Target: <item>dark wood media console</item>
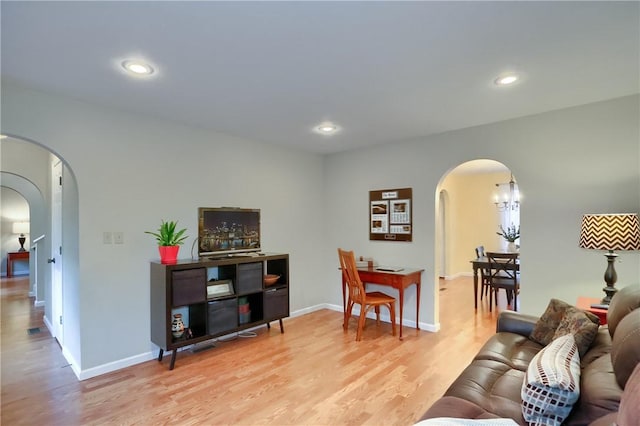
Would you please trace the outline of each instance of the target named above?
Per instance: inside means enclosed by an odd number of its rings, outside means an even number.
[[[265,324],[269,327],[271,321],[279,320],[280,332],[284,332],[282,318],[289,317],[289,273],[288,254],[276,254],[269,253],[261,255],[233,256],[217,258],[203,258],[199,260],[180,260],[175,264],[163,264],[153,261],[150,266],[151,295],[150,299],[151,323],[151,341],[159,347],[158,361],[162,362],[164,351],[172,351],[169,369],[173,370],[178,349],[224,335]],[[182,315],[186,330],[182,336],[174,337],[171,328],[173,316],[178,313]],[[268,286],[263,283],[264,274],[280,275],[277,283]]]

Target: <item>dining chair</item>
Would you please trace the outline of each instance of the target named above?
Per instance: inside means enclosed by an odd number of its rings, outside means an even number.
[[[396,336],[395,298],[384,293],[380,292],[366,292],[357,270],[355,259],[353,251],[346,251],[338,248],[339,259],[342,273],[348,288],[348,296],[343,325],[345,332],[348,328],[348,322],[350,318],[354,304],[360,304],[360,309],[356,337],[356,342],[361,340],[367,314],[371,308],[375,308],[376,317],[376,321],[379,326],[380,322],[380,306],[385,306],[389,309],[392,328],[392,335]]]
[[[490,286],[489,283],[489,269],[483,267],[480,271],[481,279],[481,283],[480,300],[483,300],[483,296],[489,293]],[[483,245],[482,245],[475,248],[476,258],[480,259],[481,258],[485,257],[485,249]]]
[[[513,310],[517,312],[517,298],[519,291],[520,281],[520,277],[517,271],[517,267],[516,263],[518,258],[518,253],[485,252],[489,263],[489,284],[490,288],[489,305],[489,311],[491,312],[494,298],[497,307],[497,298],[499,289],[504,289],[506,292],[508,305],[513,301]]]

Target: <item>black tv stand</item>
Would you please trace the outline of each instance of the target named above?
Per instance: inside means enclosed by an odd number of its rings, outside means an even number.
[[[203,259],[191,261],[181,261],[175,264],[150,263],[150,288],[151,342],[159,348],[158,361],[163,361],[164,351],[172,351],[169,370],[174,368],[177,352],[182,347],[199,344],[226,335],[263,325],[270,329],[270,322],[279,321],[280,333],[284,332],[282,319],[289,316],[289,254],[267,253],[261,257],[246,256],[242,257],[225,255],[220,259],[215,260]],[[226,282],[230,284],[231,292],[217,295],[209,293],[208,285],[217,283],[211,278],[217,278],[218,283]],[[176,314],[181,314],[185,329],[183,334],[173,334],[172,322]],[[273,274],[279,277],[275,284],[268,285],[264,283],[264,274]],[[248,315],[242,310],[248,306]]]

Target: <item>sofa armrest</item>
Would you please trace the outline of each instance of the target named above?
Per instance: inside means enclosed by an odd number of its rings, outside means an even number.
[[[509,332],[521,335],[527,337],[531,334],[539,318],[539,317],[531,315],[523,314],[513,311],[501,311],[499,314],[496,325],[496,332]]]

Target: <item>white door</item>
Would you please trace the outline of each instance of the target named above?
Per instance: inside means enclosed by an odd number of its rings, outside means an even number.
[[[59,160],[52,165],[52,174],[51,215],[52,219],[51,228],[51,257],[49,260],[51,266],[52,288],[52,323],[54,336],[62,346],[64,342],[63,337],[63,296],[62,273],[62,171],[62,162]]]

